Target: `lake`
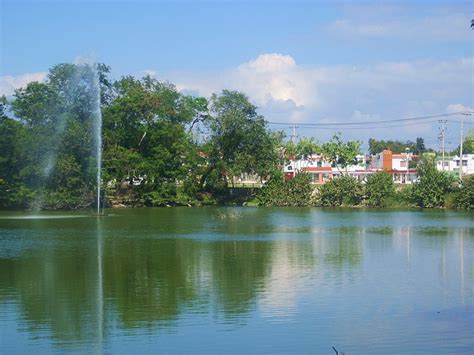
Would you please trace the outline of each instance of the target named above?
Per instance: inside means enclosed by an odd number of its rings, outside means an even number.
[[[85,212],[45,212],[35,215],[25,212],[0,212],[0,353],[237,353],[294,353],[335,354],[333,347],[348,354],[435,353],[474,353],[474,213],[446,211],[290,208],[211,207],[107,210],[107,216],[96,218]]]

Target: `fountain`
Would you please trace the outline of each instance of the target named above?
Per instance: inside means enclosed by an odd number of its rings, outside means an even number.
[[[93,103],[92,110],[94,122],[93,127],[94,132],[93,136],[96,159],[97,170],[96,175],[97,190],[96,205],[97,215],[100,215],[101,180],[102,151],[102,116],[100,104],[100,85],[97,64],[94,64],[91,69],[92,69],[93,80],[92,81],[93,99]]]
[[[58,108],[58,114],[56,118],[56,122],[51,135],[51,143],[49,147],[49,151],[44,157],[44,165],[42,171],[42,176],[46,184],[49,180],[56,166],[62,138],[67,128],[67,115],[72,112],[78,115],[88,122],[87,127],[90,133],[92,143],[91,150],[94,165],[90,177],[91,181],[95,180],[96,188],[96,197],[94,207],[96,216],[101,214],[101,192],[102,132],[101,95],[100,88],[99,69],[97,64],[87,59],[79,59],[73,64],[73,68],[67,79],[68,83],[63,93],[63,107]],[[37,213],[42,209],[45,197],[44,193],[40,193],[34,202],[34,209]]]

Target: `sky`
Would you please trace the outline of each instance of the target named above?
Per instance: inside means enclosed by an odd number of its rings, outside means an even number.
[[[45,80],[49,68],[58,63],[73,62],[81,57],[91,57],[112,67],[112,78],[128,75],[141,76],[147,74],[172,82],[183,93],[208,97],[225,89],[244,91],[275,129],[290,131],[288,126],[309,123],[355,122],[388,120],[473,110],[474,60],[473,56],[474,30],[470,30],[470,20],[474,17],[473,6],[470,1],[308,1],[289,0],[259,1],[162,1],[100,0],[96,1],[60,0],[44,1],[0,0],[0,95],[11,96],[16,88],[25,86],[28,82]],[[439,123],[433,120],[425,124],[393,126],[379,129],[355,129],[339,128],[344,137],[366,141],[370,137],[407,140],[422,136],[430,147],[438,147]],[[458,145],[460,136],[459,115],[448,118],[447,147],[453,149]],[[300,125],[297,134],[324,141],[334,133],[334,129],[308,128]],[[465,116],[466,130],[473,127],[474,116]]]

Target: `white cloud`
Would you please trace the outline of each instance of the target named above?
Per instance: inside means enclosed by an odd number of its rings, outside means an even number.
[[[141,77],[142,76],[144,76],[157,77],[158,76],[158,72],[155,70],[150,69],[146,69],[144,70],[139,73]]]
[[[178,83],[178,89],[192,91],[208,97],[212,92],[219,92],[223,89],[240,90],[247,94],[269,121],[274,122],[305,123],[310,122],[327,123],[334,122],[383,120],[421,116],[445,112],[448,106],[458,102],[466,106],[472,102],[472,72],[474,65],[474,58],[464,58],[453,60],[423,60],[407,62],[385,62],[369,65],[305,66],[300,66],[292,56],[274,53],[267,53],[227,71],[204,76],[195,75],[184,78],[177,76],[171,80]],[[380,130],[374,132],[361,130],[343,131],[349,135],[365,140],[368,135],[388,136],[409,135],[408,139],[413,139],[412,135],[421,134],[432,136],[437,128],[427,124],[423,126],[414,126]],[[321,130],[306,130],[300,134],[320,136],[322,140],[335,131]]]
[[[14,76],[8,75],[4,76],[0,76],[0,95],[10,96],[14,94],[15,89],[21,88],[26,86],[30,82],[36,81],[43,82],[46,78],[48,72],[39,72],[35,73],[28,73],[20,75]]]
[[[445,8],[437,6],[415,10],[411,7],[376,6],[363,5],[347,8],[343,17],[329,24],[326,29],[329,34],[349,39],[394,38],[433,40],[466,41],[472,40],[472,34],[470,28],[470,7],[461,5],[456,8]]]
[[[447,113],[466,112],[474,112],[474,108],[472,107],[467,106],[457,103],[459,104],[451,104],[447,106],[446,111]]]

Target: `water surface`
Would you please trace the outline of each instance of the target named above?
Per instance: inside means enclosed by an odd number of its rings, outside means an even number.
[[[171,208],[150,209],[109,210],[107,216],[98,218],[84,213],[44,213],[33,216],[23,212],[0,212],[0,353],[140,353],[306,353],[335,354],[331,347],[350,354],[385,353],[474,353],[474,257],[474,214],[449,211],[416,211],[267,208]]]

